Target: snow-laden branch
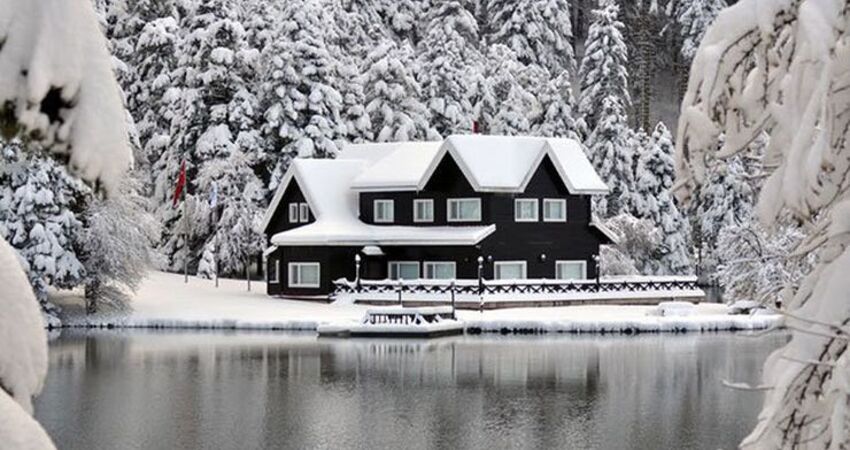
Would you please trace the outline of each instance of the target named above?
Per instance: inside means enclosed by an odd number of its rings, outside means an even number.
[[[693,63],[688,91],[683,101],[677,143],[677,195],[687,201],[705,180],[708,161],[741,153],[762,133],[767,132],[771,140],[763,158],[763,165],[770,173],[759,196],[758,211],[762,223],[773,226],[784,214],[794,215],[807,235],[788,254],[789,259],[812,255],[818,262],[800,282],[787,286],[783,310],[793,334],[791,342],[771,356],[765,366],[765,384],[776,387],[768,393],[757,427],[742,445],[763,448],[789,447],[802,448],[847,447],[850,443],[850,411],[845,407],[850,401],[850,366],[848,362],[846,329],[850,319],[850,303],[846,300],[850,287],[850,177],[850,90],[846,89],[850,78],[850,2],[837,0],[743,0],[721,13],[701,44]]]

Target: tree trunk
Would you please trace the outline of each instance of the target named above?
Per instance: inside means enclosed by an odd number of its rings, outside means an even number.
[[[97,280],[93,280],[85,284],[84,291],[85,307],[86,315],[90,315],[97,312],[97,299],[99,296],[100,287],[101,283]]]

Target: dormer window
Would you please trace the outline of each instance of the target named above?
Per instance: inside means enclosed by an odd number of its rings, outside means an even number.
[[[481,221],[482,212],[481,211],[481,198],[463,198],[461,199],[447,199],[447,218],[448,222],[476,222]]]
[[[538,222],[538,199],[515,199],[515,222]]]
[[[373,207],[373,219],[375,223],[390,223],[394,222],[394,200],[374,200]]]
[[[415,199],[413,204],[414,208],[414,222],[434,222],[434,203],[433,199]]]
[[[299,221],[299,210],[298,203],[289,203],[288,205],[289,217],[289,222],[292,223],[298,223]]]

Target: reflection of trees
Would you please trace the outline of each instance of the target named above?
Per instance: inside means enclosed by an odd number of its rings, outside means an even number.
[[[759,358],[779,342],[720,335],[650,335],[634,337],[541,336],[527,338],[491,336],[459,337],[426,341],[317,339],[309,334],[284,335],[272,333],[153,333],[135,332],[70,333],[51,343],[51,371],[46,390],[36,410],[58,442],[84,442],[87,434],[98,438],[102,448],[116,448],[129,441],[160,448],[164,441],[178,447],[301,448],[337,446],[343,442],[356,442],[364,447],[480,447],[482,442],[508,446],[553,447],[604,447],[628,441],[638,447],[660,448],[673,442],[685,448],[698,437],[711,445],[738,428],[742,436],[751,424],[739,419],[756,413],[758,397],[745,401],[718,386],[721,378],[756,377]]]

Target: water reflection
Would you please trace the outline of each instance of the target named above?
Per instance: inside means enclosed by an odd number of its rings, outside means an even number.
[[[720,379],[756,382],[764,356],[787,339],[781,333],[755,338],[731,334],[606,337],[562,336],[532,337],[473,336],[430,341],[317,339],[312,334],[112,332],[65,332],[51,343],[49,377],[43,394],[36,403],[37,415],[62,449],[111,448],[299,448],[733,448],[753,425],[761,399],[758,393],[731,391],[720,386]]]

